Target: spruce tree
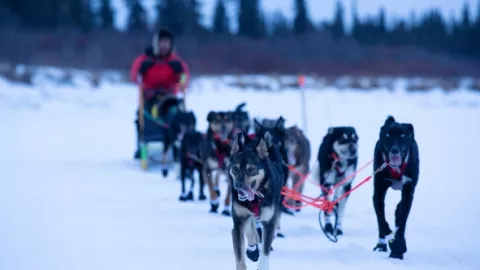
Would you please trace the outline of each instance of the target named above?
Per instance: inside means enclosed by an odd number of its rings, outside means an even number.
[[[130,31],[142,31],[147,30],[148,26],[147,21],[146,12],[140,0],[126,0],[127,6],[129,10],[129,12],[127,24],[127,29]]]
[[[343,38],[345,36],[344,17],[344,11],[343,6],[341,2],[337,1],[336,5],[334,18],[333,22],[331,26],[331,33],[334,38],[337,39]]]
[[[259,4],[259,0],[239,0],[238,30],[238,35],[241,36],[251,38],[260,38],[266,32],[262,14]]]
[[[229,18],[228,18],[225,5],[224,0],[217,0],[217,1],[214,12],[212,26],[212,32],[216,35],[227,35],[230,33],[229,22]]]
[[[295,16],[293,26],[293,32],[297,35],[302,35],[312,30],[313,26],[309,18],[307,10],[306,1],[304,0],[295,0]]]
[[[111,0],[102,0],[98,15],[99,19],[99,26],[104,29],[113,29],[114,27],[114,19],[115,13],[111,5]]]

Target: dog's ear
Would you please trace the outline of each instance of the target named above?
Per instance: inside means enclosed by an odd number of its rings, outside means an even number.
[[[406,129],[411,133],[413,139],[415,137],[414,134],[414,128],[412,124],[408,123],[405,123],[403,124]]]
[[[212,111],[210,111],[207,116],[207,120],[208,122],[212,122],[215,118],[216,114],[216,112]]]
[[[385,121],[384,125],[388,125],[397,121],[395,119],[393,116],[389,115]]]
[[[266,139],[264,137],[260,137],[262,138],[259,138],[258,142],[255,148],[258,154],[261,159],[264,159],[268,158],[269,153],[268,152],[268,147]]]
[[[243,111],[242,110],[246,105],[246,103],[244,102],[242,103],[241,103],[238,105],[237,106],[234,111],[237,112]]]
[[[285,130],[285,120],[281,115],[276,122],[275,124],[275,128],[279,130]]]
[[[331,135],[335,132],[335,128],[333,127],[329,127],[328,130],[328,134]]]
[[[230,155],[233,155],[237,153],[243,149],[245,140],[245,136],[243,132],[238,132],[235,137],[232,143],[231,148]]]

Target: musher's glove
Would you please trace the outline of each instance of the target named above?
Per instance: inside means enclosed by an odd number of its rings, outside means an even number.
[[[182,64],[178,61],[170,61],[168,64],[176,74],[179,74],[184,72],[184,70]]]
[[[155,63],[154,61],[150,59],[145,59],[141,64],[139,69],[139,73],[143,76]]]

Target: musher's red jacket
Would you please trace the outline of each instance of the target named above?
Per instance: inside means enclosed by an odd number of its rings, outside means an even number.
[[[188,84],[190,80],[190,75],[188,65],[179,56],[174,53],[165,58],[160,58],[156,57],[147,49],[145,53],[135,58],[132,64],[130,74],[130,78],[133,82],[138,83],[139,68],[144,60],[150,58],[156,62],[144,75],[141,81],[142,85],[141,86],[144,93],[144,97],[148,99],[154,96],[156,90],[161,90],[165,91],[165,94],[172,94],[174,95],[182,91]],[[187,81],[182,87],[180,84],[180,74],[175,74],[171,67],[167,64],[171,61],[179,61],[183,68]]]

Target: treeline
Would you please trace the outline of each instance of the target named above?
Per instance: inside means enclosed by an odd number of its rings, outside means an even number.
[[[127,26],[127,31],[151,30],[159,26],[168,27],[178,35],[201,36],[209,35],[230,36],[239,36],[253,39],[277,36],[303,35],[314,32],[327,32],[335,39],[349,38],[365,45],[385,44],[391,46],[417,46],[435,52],[447,52],[472,58],[480,58],[480,4],[477,12],[471,12],[468,5],[464,4],[461,18],[444,18],[439,9],[431,9],[410,18],[398,18],[391,20],[387,17],[386,10],[382,8],[374,15],[363,19],[356,13],[356,6],[352,6],[353,22],[349,32],[345,26],[345,7],[338,1],[336,8],[332,21],[315,22],[310,18],[306,0],[294,0],[295,14],[293,21],[288,21],[282,13],[267,14],[260,7],[260,0],[217,0],[210,30],[200,23],[202,15],[199,9],[203,1],[198,0],[157,0],[155,10],[158,20],[152,25],[147,19],[147,13],[142,0],[124,0],[129,12]],[[115,30],[115,12],[110,0],[5,0],[0,3],[0,24],[14,24],[31,29],[49,29],[76,28],[86,32],[96,28]],[[234,34],[231,30],[230,23],[226,9],[227,4],[238,4],[238,29]]]
[[[117,29],[115,24],[117,12],[112,5],[112,0],[0,0],[0,38],[4,42],[0,51],[0,62],[23,63],[94,68],[127,68],[133,59],[150,42],[151,32],[161,27],[168,28],[179,36],[178,48],[196,72],[219,73],[313,72],[319,74],[344,74],[348,73],[369,74],[434,74],[441,75],[480,74],[480,7],[471,11],[468,5],[464,3],[461,17],[446,17],[437,9],[432,9],[403,18],[391,18],[383,8],[367,17],[358,15],[356,5],[345,7],[338,1],[332,19],[316,21],[311,18],[306,0],[292,0],[294,7],[293,19],[289,20],[280,12],[269,13],[260,8],[260,0],[216,0],[210,28],[202,25],[201,0],[156,0],[154,9],[147,12],[144,0],[124,0],[127,11],[126,29]],[[346,25],[346,9],[352,9],[352,25]],[[230,5],[235,5],[238,14],[233,18],[229,18]],[[147,19],[152,12],[157,16],[155,22]],[[233,24],[238,25],[233,32]]]

